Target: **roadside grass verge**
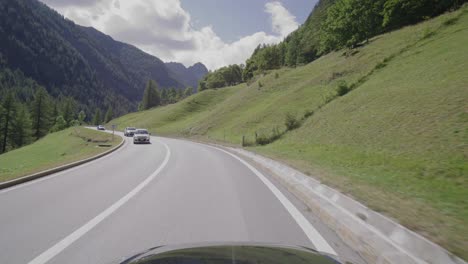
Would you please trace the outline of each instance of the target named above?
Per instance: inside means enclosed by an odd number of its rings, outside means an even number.
[[[443,246],[464,259],[468,259],[468,155],[468,114],[467,110],[468,94],[468,15],[459,19],[428,37],[424,35],[422,41],[393,58],[388,64],[375,72],[355,90],[333,101],[314,113],[299,129],[290,132],[271,145],[253,148],[257,152],[282,160],[332,186],[352,195],[372,208],[396,219],[402,224]]]
[[[112,135],[104,132],[96,131],[82,127],[73,127],[65,130],[49,134],[43,138],[32,144],[0,155],[0,182],[3,182],[66,164],[93,156],[108,150],[113,147],[119,144],[123,139],[119,136],[115,136],[115,140],[112,142]],[[105,147],[99,147],[100,144],[108,145]]]

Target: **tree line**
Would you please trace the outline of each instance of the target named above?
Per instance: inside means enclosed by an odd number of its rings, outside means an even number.
[[[149,80],[145,88],[143,95],[142,100],[139,104],[138,108],[140,111],[149,109],[154,107],[167,105],[175,103],[193,94],[194,90],[191,86],[184,89],[177,89],[173,88],[165,89],[158,89],[156,82],[153,80]]]
[[[243,65],[238,65],[234,64],[234,65],[225,66],[213,72],[209,72],[205,77],[200,80],[199,83],[198,91],[202,91],[208,89],[212,89],[236,85],[243,82],[242,71],[243,73]]]
[[[75,125],[81,125],[91,120],[92,113],[100,112],[99,107],[107,108],[107,111],[103,117],[99,119],[99,123],[110,121],[114,116],[113,108],[118,100],[109,95],[103,98],[104,103],[99,104],[99,106],[85,105],[79,102],[75,97],[61,93],[56,93],[55,90],[49,90],[39,84],[34,80],[25,76],[20,69],[12,70],[6,66],[0,52],[0,154],[31,143],[41,138],[51,132],[59,131]]]
[[[78,113],[77,103],[72,97],[61,97],[54,99],[43,87],[39,87],[35,92],[31,101],[27,102],[22,102],[12,90],[5,93],[0,103],[0,154],[8,151],[31,143],[41,138],[50,132],[59,131],[71,126],[82,124],[87,116],[82,109]]]
[[[219,88],[237,84],[251,80],[254,76],[269,70],[277,69],[285,66],[294,67],[308,63],[330,52],[346,48],[352,49],[365,44],[374,36],[428,19],[459,7],[468,0],[320,0],[303,25],[286,37],[281,43],[269,45],[263,44],[259,45],[244,65],[233,65],[221,68],[206,75],[199,83],[199,90]],[[237,74],[240,68],[241,75]]]
[[[52,96],[45,88],[39,85],[33,80],[26,77],[19,71],[13,73],[8,69],[0,69],[0,154],[31,143],[43,137],[51,132],[56,132],[72,126],[81,125],[89,122],[90,124],[97,125],[110,122],[115,117],[114,110],[111,103],[106,104],[108,109],[103,113],[102,108],[96,107],[90,116],[88,108],[84,107],[80,104],[72,97],[60,94],[56,97]],[[172,88],[159,90],[155,81],[149,80],[144,91],[143,98],[139,105],[139,110],[144,110],[159,106],[175,103],[193,94],[193,88],[179,89]]]

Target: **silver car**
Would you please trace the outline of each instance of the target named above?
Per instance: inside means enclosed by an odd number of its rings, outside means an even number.
[[[136,129],[133,136],[133,143],[136,144],[144,143],[145,144],[150,144],[150,133],[145,129]]]
[[[132,137],[133,136],[135,131],[136,131],[136,128],[134,127],[126,127],[124,131],[124,135],[128,137]]]

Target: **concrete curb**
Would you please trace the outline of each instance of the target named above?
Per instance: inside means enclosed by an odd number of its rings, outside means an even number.
[[[107,155],[115,151],[124,145],[126,141],[125,138],[122,138],[122,142],[120,144],[109,150],[86,159],[81,160],[77,161],[57,167],[36,173],[26,176],[12,180],[0,183],[0,190],[3,189],[8,188],[13,186],[40,178],[47,176],[51,174],[55,173],[75,167],[83,164],[97,159]]]
[[[242,149],[220,146],[225,149],[245,157],[259,164],[272,172],[272,176],[276,179],[312,209],[317,216],[333,230],[334,230],[345,243],[360,254],[368,263],[389,264],[414,263],[441,264],[467,264],[466,262],[450,253],[445,249],[390,219],[370,209],[349,197],[321,183],[317,180],[279,162]]]

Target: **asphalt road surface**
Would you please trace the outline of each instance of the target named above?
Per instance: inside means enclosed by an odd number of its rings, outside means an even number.
[[[362,259],[341,241],[337,236],[315,217],[313,212],[269,176],[267,172],[243,159],[213,147],[182,140],[152,137],[152,145],[134,145],[129,137],[124,146],[115,152],[98,160],[40,179],[0,191],[0,263],[8,264],[21,263],[112,263],[148,248],[160,245],[172,245],[202,242],[263,242],[307,246],[321,251],[335,254],[354,263],[365,263]]]

